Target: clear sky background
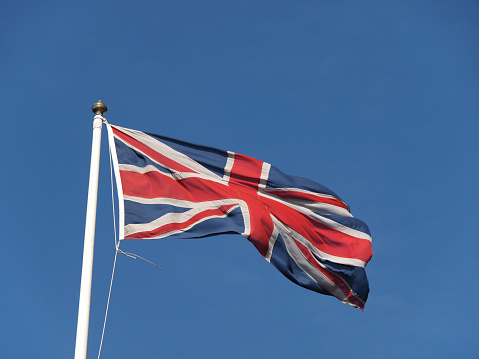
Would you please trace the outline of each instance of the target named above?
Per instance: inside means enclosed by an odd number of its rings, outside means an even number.
[[[372,231],[374,256],[367,269],[371,292],[364,312],[292,284],[261,256],[240,234],[195,240],[124,241],[121,249],[139,254],[167,269],[163,272],[144,262],[119,256],[101,358],[479,358],[478,335],[478,237],[479,83],[479,2],[471,0],[331,1],[138,1],[3,1],[0,6],[0,104],[2,123],[1,220],[2,230],[0,270],[0,358],[68,358],[74,355],[92,132],[92,104],[101,98],[110,108],[105,116],[111,124],[152,132],[245,154],[272,163],[284,172],[310,178],[334,190],[350,205],[353,214],[367,223]],[[90,327],[89,358],[97,357],[114,255],[114,242],[106,130],[103,135]]]

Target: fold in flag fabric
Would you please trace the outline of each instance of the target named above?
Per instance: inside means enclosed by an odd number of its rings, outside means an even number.
[[[239,233],[249,240],[266,260],[273,264],[280,272],[293,282],[312,291],[334,296],[344,303],[363,309],[370,289],[364,268],[372,256],[370,231],[365,223],[351,215],[349,208],[333,191],[313,181],[300,177],[287,175],[268,163],[244,155],[189,143],[159,135],[108,125],[109,140],[115,171],[119,198],[120,224],[120,239],[156,239],[169,237],[186,238],[196,238],[228,233]]]

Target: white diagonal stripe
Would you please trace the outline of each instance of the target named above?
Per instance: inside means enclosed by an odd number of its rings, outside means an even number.
[[[306,199],[290,198],[282,196],[276,195],[275,192],[298,192],[311,195],[316,196],[320,198],[327,198],[336,200],[341,201],[338,199],[330,195],[327,195],[296,188],[261,188],[260,186],[261,193],[270,198],[274,198],[286,202],[309,208],[312,210],[321,214],[330,214],[351,217],[353,217],[349,210],[346,208],[327,203],[319,202],[318,200],[310,199]]]
[[[199,207],[208,209],[218,207],[225,205],[234,204],[241,204],[242,201],[237,199],[231,198],[215,200],[198,202],[189,201],[166,197],[146,198],[124,195],[124,199],[127,200],[143,204],[163,204],[172,205],[185,208],[190,208]]]
[[[311,200],[306,200],[286,198],[269,194],[268,193],[269,198],[274,198],[280,201],[301,207],[305,207],[318,214],[323,215],[337,215],[345,217],[354,217],[349,211],[344,208],[336,206],[326,203],[319,202]]]
[[[281,232],[283,241],[285,245],[287,251],[289,255],[300,269],[311,278],[319,285],[340,300],[344,302],[349,303],[347,297],[343,291],[330,279],[326,276],[314,266],[308,260],[294,243],[292,237],[285,233]],[[281,222],[275,221],[275,224]]]
[[[274,225],[273,228],[273,230],[269,240],[269,245],[267,253],[265,257],[265,259],[269,262],[270,262],[272,253],[273,253],[274,246],[276,242],[279,232],[276,225]],[[275,219],[272,215],[271,217],[274,223]]]
[[[162,171],[156,167],[152,165],[147,165],[143,167],[139,167],[134,165],[124,164],[120,164],[119,169],[123,171],[136,172],[134,173],[144,174],[150,172],[156,172],[160,174],[175,180],[179,180],[189,178],[200,178],[204,180],[211,181],[222,185],[226,185],[219,176],[213,177],[209,176],[199,173],[179,172],[175,172],[171,173]],[[162,164],[157,162],[152,159],[156,163],[162,166],[165,166]]]
[[[133,138],[157,152],[182,165],[196,172],[204,175],[210,177],[221,179],[219,176],[184,154],[175,150],[163,143],[157,140],[143,132],[120,127],[118,126],[112,126],[127,134]],[[147,156],[146,154],[134,146],[126,143],[119,137],[115,136],[117,138],[128,146]],[[148,156],[150,159],[164,167],[171,169],[167,165],[162,164]]]
[[[334,196],[328,194],[320,193],[303,189],[297,188],[284,188],[277,187],[273,188],[268,188],[264,190],[267,192],[298,192],[315,196],[320,197],[332,199],[342,202],[343,204],[347,206],[347,204],[345,203],[340,199]]]
[[[365,268],[366,262],[359,259],[343,257],[335,256],[327,253],[320,250],[311,243],[304,237],[280,221],[278,220],[274,220],[275,225],[277,225],[279,230],[282,235],[290,236],[308,248],[308,250],[316,255],[321,259],[330,261],[336,263],[355,266]]]
[[[183,223],[189,220],[196,215],[206,210],[217,209],[221,207],[221,205],[216,205],[212,204],[207,207],[203,202],[201,207],[197,207],[181,213],[168,213],[148,223],[134,224],[129,224],[125,226],[125,235],[128,236],[139,232],[150,231],[154,230],[168,224],[177,223],[175,224]],[[229,209],[225,214],[226,215],[232,211],[235,208],[239,207],[239,204]],[[222,217],[225,215],[214,215],[211,217]]]
[[[281,203],[290,207],[295,210],[304,214],[325,225],[340,232],[356,238],[365,239],[371,242],[372,241],[371,237],[367,234],[363,232],[353,229],[335,221],[331,219],[322,216],[305,207],[279,197],[274,196],[264,193],[259,193],[259,195],[273,200]]]
[[[143,204],[160,204],[171,205],[184,208],[192,208],[188,213],[192,213],[190,217],[206,209],[213,209],[218,208],[224,205],[228,205],[233,204],[238,205],[232,208],[240,207],[244,224],[244,229],[243,236],[248,237],[251,231],[250,216],[248,207],[245,201],[233,198],[199,202],[195,202],[170,198],[161,197],[157,198],[146,198],[124,195],[122,199]],[[130,228],[128,234],[136,233],[157,228],[163,224],[159,224],[156,228],[153,224],[153,228],[147,229],[143,229],[137,226],[149,225],[154,222],[150,222],[146,224],[130,224],[124,227]],[[174,223],[179,223],[187,220],[179,221],[175,221]],[[189,212],[196,209],[196,213]],[[157,221],[165,216],[165,215],[156,220]]]
[[[190,229],[200,223],[213,218],[224,218],[228,216],[230,212],[234,210],[237,206],[231,208],[226,212],[222,215],[213,215],[205,217],[203,217],[197,221],[184,228],[170,231],[159,235],[155,237],[151,237],[151,239],[159,239],[163,238],[179,233],[188,231]],[[137,225],[131,225],[133,229]],[[140,231],[136,231],[132,233],[142,232]]]

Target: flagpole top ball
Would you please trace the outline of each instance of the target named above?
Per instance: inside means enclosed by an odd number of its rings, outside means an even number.
[[[98,115],[102,115],[107,112],[107,107],[102,101],[102,100],[97,101],[92,107],[92,110],[94,114]]]

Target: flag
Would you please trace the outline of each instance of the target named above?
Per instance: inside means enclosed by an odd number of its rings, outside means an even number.
[[[109,140],[115,171],[120,202],[120,239],[156,239],[169,237],[186,238],[196,238],[228,233],[239,233],[249,240],[264,258],[271,263],[284,275],[293,282],[312,291],[334,296],[344,303],[363,309],[370,289],[364,268],[372,256],[370,231],[365,223],[351,215],[349,207],[331,190],[313,181],[297,176],[286,175],[270,164],[247,156],[144,132],[108,125]]]

